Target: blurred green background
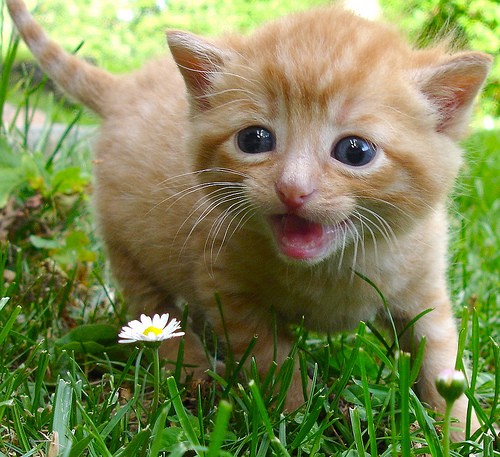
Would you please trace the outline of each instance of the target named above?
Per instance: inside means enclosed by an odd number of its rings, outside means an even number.
[[[178,28],[205,35],[217,35],[231,31],[248,32],[264,21],[288,12],[331,3],[324,0],[75,0],[46,0],[35,2],[28,0],[28,4],[33,10],[37,18],[56,40],[69,49],[75,49],[84,42],[79,53],[111,71],[122,72],[138,67],[146,60],[165,51],[164,30],[171,28]],[[461,47],[484,51],[497,56],[500,48],[500,0],[345,0],[366,13],[378,7],[383,18],[399,26],[412,42],[423,46],[436,37],[450,32],[454,33]],[[482,118],[487,117],[490,123],[500,116],[499,90],[500,80],[500,62],[497,58],[486,86],[479,110]],[[20,58],[30,59],[28,51],[21,48]]]

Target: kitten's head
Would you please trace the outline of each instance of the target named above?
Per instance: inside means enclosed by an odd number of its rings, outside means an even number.
[[[486,77],[491,58],[481,53],[461,53],[449,55],[443,47],[417,51],[410,48],[391,27],[368,21],[336,8],[326,8],[290,16],[266,25],[248,37],[229,37],[222,41],[209,41],[181,32],[169,32],[168,39],[172,53],[185,80],[192,107],[192,144],[197,170],[212,170],[198,174],[203,180],[223,183],[218,192],[209,186],[213,200],[222,206],[235,227],[244,218],[251,218],[246,223],[261,231],[263,226],[272,233],[278,250],[287,258],[316,262],[365,238],[364,242],[390,241],[444,202],[461,163],[461,152],[455,143],[465,132],[473,100]]]

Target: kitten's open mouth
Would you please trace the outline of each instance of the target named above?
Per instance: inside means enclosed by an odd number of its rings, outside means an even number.
[[[297,215],[291,214],[283,214],[281,215],[274,215],[269,218],[271,227],[280,250],[285,256],[299,260],[313,260],[321,258],[327,254],[332,243],[337,239],[340,230],[345,228],[347,221],[343,221],[333,225],[325,225],[305,219]]]

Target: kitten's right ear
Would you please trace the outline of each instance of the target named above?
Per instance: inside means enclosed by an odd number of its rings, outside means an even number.
[[[211,43],[195,35],[186,32],[178,31],[167,31],[167,38],[168,44],[173,57],[185,81],[188,92],[191,96],[197,107],[203,110],[209,107],[209,101],[207,96],[210,91],[210,87],[214,77],[217,73],[221,72],[225,61],[230,58],[230,53],[226,50],[222,49]]]
[[[477,52],[463,52],[450,56],[443,64],[419,70],[415,77],[422,92],[433,104],[437,113],[437,131],[445,133],[457,140],[462,138],[466,131],[474,99],[480,90],[491,66],[492,60],[491,56]]]

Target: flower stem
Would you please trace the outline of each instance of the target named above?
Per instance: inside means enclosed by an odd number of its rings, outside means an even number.
[[[151,416],[154,417],[157,411],[159,402],[160,380],[160,369],[159,350],[159,346],[152,348],[153,354],[153,390],[154,388],[153,397],[153,401],[151,411]]]
[[[446,401],[446,406],[444,418],[443,429],[443,457],[450,457],[450,428],[451,412],[454,401]]]

